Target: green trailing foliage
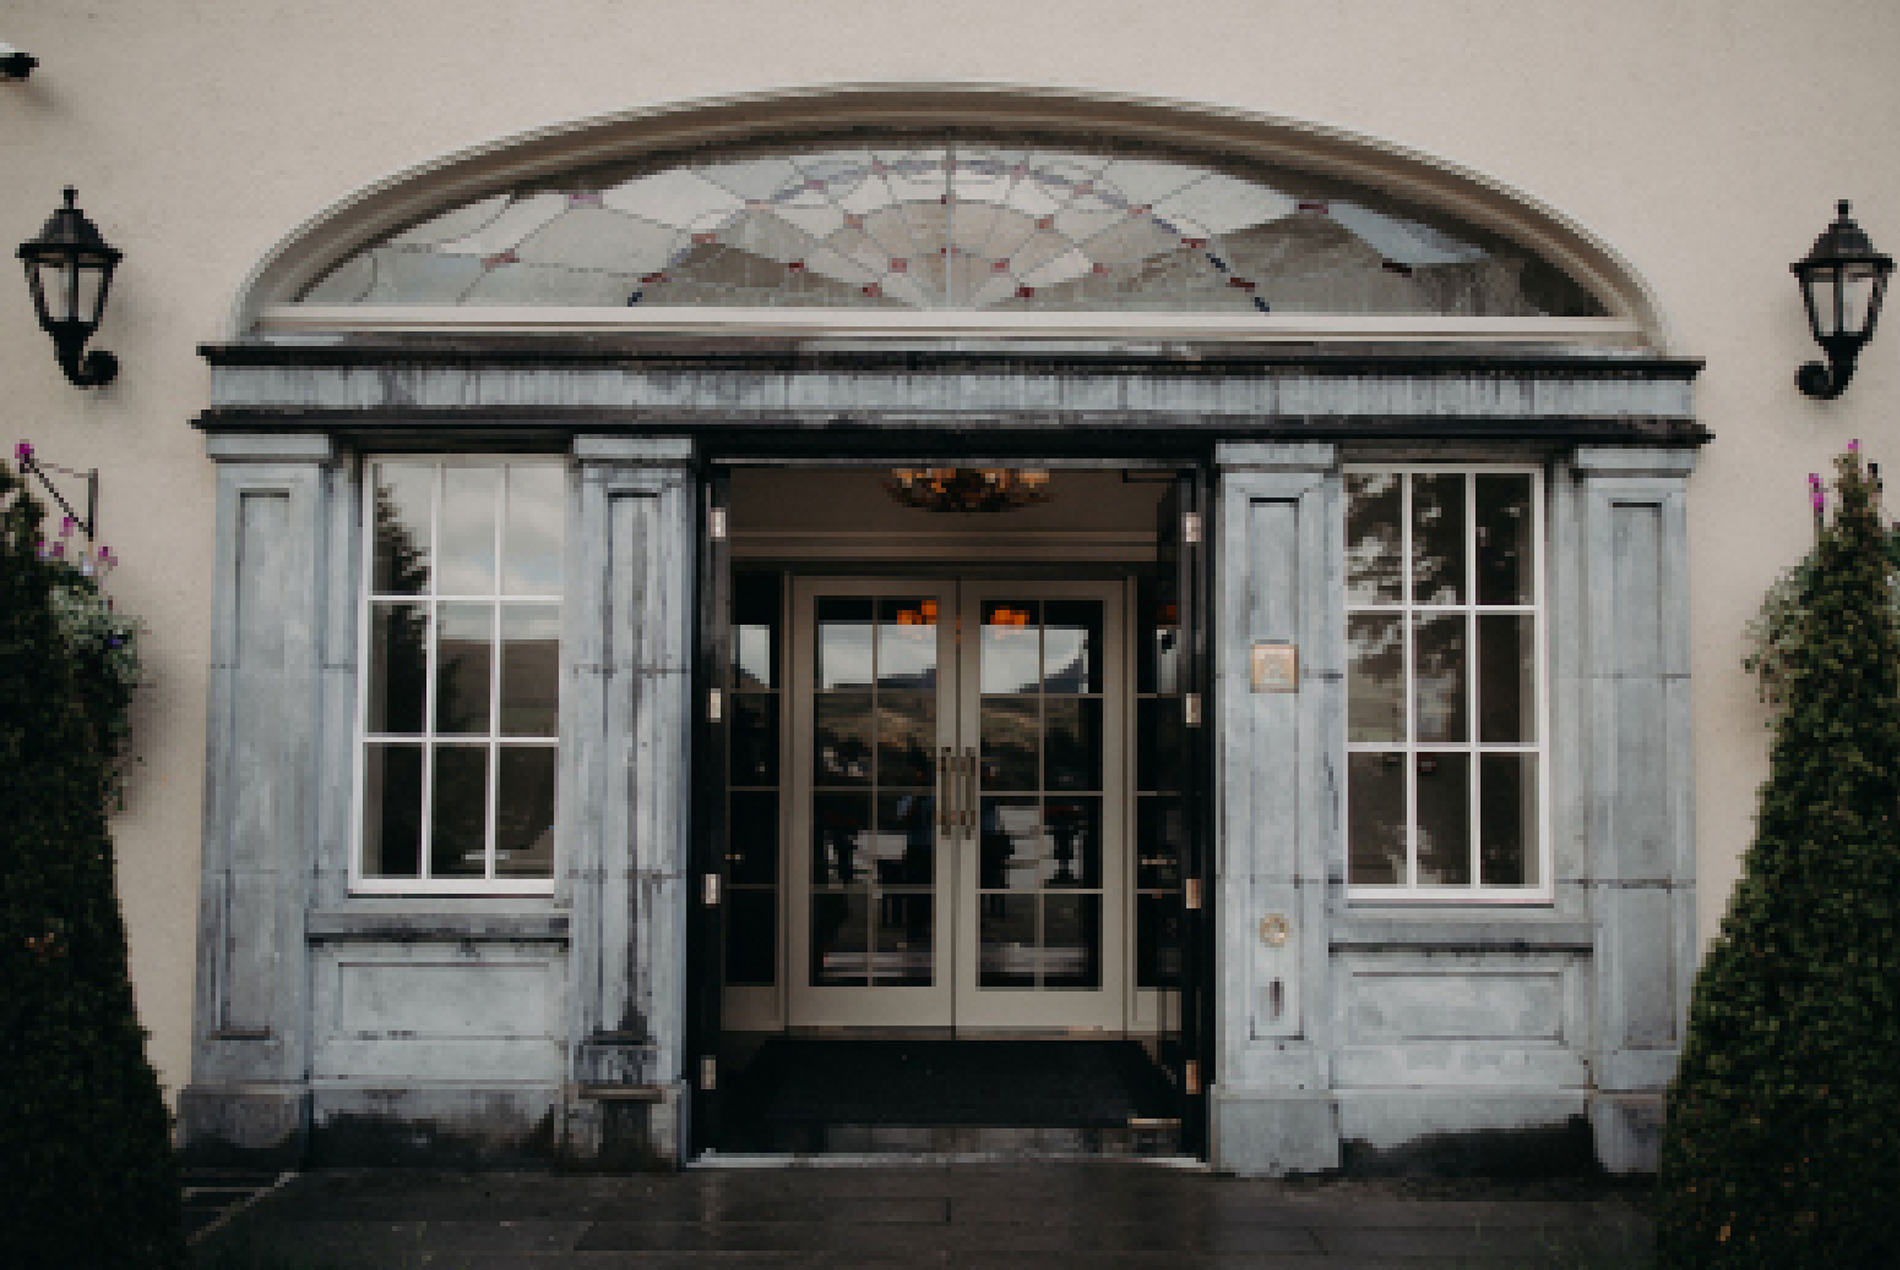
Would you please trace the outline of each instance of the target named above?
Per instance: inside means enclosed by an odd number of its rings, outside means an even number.
[[[1664,1267],[1900,1267],[1900,843],[1900,640],[1891,597],[1890,535],[1879,521],[1878,490],[1853,449],[1838,462],[1838,505],[1801,573],[1777,651],[1772,769],[1760,795],[1756,837],[1723,923],[1696,981],[1685,1048],[1669,1097],[1659,1176],[1658,1253]]]
[[[93,578],[45,546],[41,509],[12,470],[0,464],[0,1250],[10,1267],[168,1267],[184,1266],[178,1183],[168,1116],[135,1011],[106,814],[126,740],[125,717],[138,672],[130,625],[112,613]]]

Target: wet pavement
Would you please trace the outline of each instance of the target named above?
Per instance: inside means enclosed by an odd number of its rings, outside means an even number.
[[[1038,1270],[1129,1267],[1631,1267],[1649,1266],[1651,1235],[1644,1188],[1599,1181],[1242,1180],[1157,1162],[975,1164],[885,1161],[869,1165],[697,1167],[675,1174],[615,1176],[398,1170],[324,1171],[287,1177],[209,1225],[194,1246],[194,1265],[207,1269],[327,1270],[333,1266],[466,1270],[604,1267],[1023,1267]]]

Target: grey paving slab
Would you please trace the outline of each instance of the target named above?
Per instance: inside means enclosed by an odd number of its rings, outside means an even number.
[[[922,1164],[896,1167],[705,1170],[624,1177],[418,1171],[325,1172],[303,1175],[265,1193],[198,1244],[195,1257],[203,1270],[256,1265],[281,1270],[398,1267],[408,1270],[577,1270],[616,1266],[662,1267],[1001,1267],[1065,1270],[1069,1267],[1407,1267],[1639,1267],[1649,1264],[1650,1225],[1637,1191],[1585,1182],[1542,1187],[1503,1184],[1244,1180],[1142,1165],[1063,1164],[984,1167]]]

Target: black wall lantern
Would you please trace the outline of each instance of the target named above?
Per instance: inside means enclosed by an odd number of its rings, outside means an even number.
[[[18,248],[40,324],[54,340],[58,361],[70,381],[82,387],[108,384],[116,374],[119,363],[113,354],[98,349],[86,354],[83,348],[100,323],[113,272],[122,254],[105,242],[91,221],[75,206],[76,189],[65,188],[65,206],[52,213],[38,237],[22,243]]]
[[[1803,365],[1797,373],[1797,386],[1807,395],[1830,400],[1843,393],[1852,375],[1859,350],[1872,336],[1894,261],[1877,252],[1862,229],[1849,217],[1849,201],[1838,202],[1838,218],[1817,239],[1809,255],[1789,267],[1799,280],[1813,336],[1827,355],[1827,366],[1815,361]]]

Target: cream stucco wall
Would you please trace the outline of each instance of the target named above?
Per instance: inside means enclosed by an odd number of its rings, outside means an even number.
[[[199,851],[213,470],[188,420],[206,404],[209,376],[194,347],[217,338],[248,269],[301,220],[376,177],[500,135],[675,99],[835,82],[975,80],[1068,86],[1234,107],[1363,133],[1475,169],[1557,208],[1618,249],[1648,280],[1672,324],[1675,351],[1708,359],[1697,390],[1702,420],[1717,434],[1691,484],[1698,841],[1704,936],[1716,927],[1750,832],[1755,788],[1765,771],[1764,715],[1739,667],[1741,626],[1776,572],[1799,555],[1809,534],[1804,477],[1857,436],[1873,458],[1900,465],[1900,333],[1875,341],[1843,401],[1815,404],[1794,392],[1793,369],[1812,352],[1786,263],[1805,251],[1843,196],[1878,245],[1900,251],[1900,165],[1891,160],[1900,114],[1900,8],[1881,0],[1360,0],[1329,4],[1284,0],[938,0],[556,0],[396,4],[351,0],[150,0],[137,4],[0,0],[0,38],[42,59],[29,82],[0,85],[0,226],[14,243],[35,233],[66,182],[126,259],[99,342],[123,359],[118,383],[85,393],[63,384],[18,282],[0,305],[0,440],[31,438],[50,462],[101,469],[103,539],[126,559],[111,588],[145,622],[152,683],[138,710],[138,766],[115,829],[140,1002],[162,1078],[173,1092],[187,1079]]]

